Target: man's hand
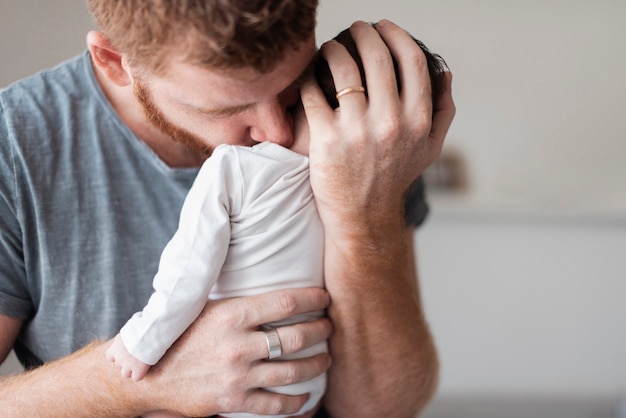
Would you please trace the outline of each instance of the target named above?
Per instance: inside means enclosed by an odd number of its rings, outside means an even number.
[[[170,349],[158,364],[152,367],[143,381],[157,389],[154,403],[163,405],[160,409],[172,410],[187,416],[204,416],[208,413],[244,411],[264,415],[297,413],[309,395],[290,396],[273,393],[259,389],[263,387],[281,386],[308,380],[324,372],[330,365],[330,356],[323,354],[309,359],[266,362],[268,350],[264,331],[259,330],[259,325],[284,319],[298,314],[324,309],[329,303],[328,293],[321,289],[290,289],[256,296],[208,302],[201,315]],[[284,356],[296,352],[329,338],[331,333],[330,321],[325,318],[319,320],[277,328]],[[207,411],[207,405],[212,405],[214,409]]]
[[[0,380],[0,410],[13,418],[39,416],[43,410],[48,417],[137,416],[151,411],[166,410],[189,416],[208,416],[224,412],[244,411],[263,415],[288,414],[297,412],[305,402],[309,395],[290,396],[267,392],[258,388],[285,385],[308,380],[326,371],[331,363],[327,353],[307,359],[265,362],[268,352],[265,335],[258,327],[264,323],[281,320],[300,313],[317,311],[327,307],[330,298],[324,290],[315,288],[283,290],[256,296],[208,302],[202,314],[170,349],[157,365],[153,366],[139,383],[123,377],[106,359],[106,351],[114,340],[99,345],[93,344],[67,357],[47,364],[32,371]],[[329,338],[332,328],[328,318],[277,328],[284,355],[295,352]]]
[[[320,212],[329,233],[356,221],[377,224],[388,220],[390,214],[401,215],[404,194],[410,185],[440,154],[443,142],[455,112],[450,91],[451,76],[446,74],[446,90],[433,111],[429,74],[424,54],[411,37],[405,31],[389,21],[382,21],[374,27],[368,23],[356,22],[350,29],[364,65],[368,89],[368,98],[362,93],[350,93],[339,98],[340,108],[332,110],[314,81],[307,82],[302,88],[302,97],[311,133],[310,156],[312,186]],[[322,47],[322,52],[330,67],[337,90],[362,85],[357,65],[342,45],[331,40]],[[391,53],[398,62],[403,88],[401,94],[397,90]]]

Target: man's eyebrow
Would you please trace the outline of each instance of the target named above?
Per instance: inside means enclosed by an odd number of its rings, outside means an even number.
[[[207,108],[197,107],[192,105],[188,105],[188,107],[212,117],[222,117],[231,116],[242,112],[253,107],[255,103],[251,103],[247,104],[232,106],[228,106],[212,108]]]

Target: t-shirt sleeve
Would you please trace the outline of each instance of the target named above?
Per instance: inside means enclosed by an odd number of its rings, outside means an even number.
[[[23,319],[27,318],[32,313],[32,305],[26,283],[21,230],[15,208],[15,176],[13,170],[13,153],[10,145],[8,131],[4,118],[3,106],[0,101],[0,314]]]
[[[421,175],[413,182],[408,191],[405,201],[405,222],[407,227],[413,226],[418,227],[424,222],[429,212],[429,207],[426,201],[425,188],[425,184]]]

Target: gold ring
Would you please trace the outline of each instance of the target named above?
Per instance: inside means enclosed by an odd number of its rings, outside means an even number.
[[[343,89],[336,93],[336,98],[338,99],[343,96],[347,94],[354,93],[365,93],[366,89],[362,86],[354,86],[352,87],[348,87]]]

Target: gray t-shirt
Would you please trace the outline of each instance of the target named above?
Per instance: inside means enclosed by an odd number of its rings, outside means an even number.
[[[176,230],[181,206],[199,169],[171,169],[124,124],[111,107],[95,79],[88,52],[58,66],[0,90],[0,313],[25,320],[14,351],[26,366],[33,366],[69,354],[97,338],[111,338],[133,314],[144,306],[152,292],[152,279],[157,270],[160,253]],[[407,223],[419,225],[429,211],[424,199],[423,182],[418,180],[407,197]]]
[[[156,271],[160,253],[176,229],[179,213],[185,196],[197,173],[198,169],[170,169],[128,129],[113,110],[97,84],[88,55],[84,54],[55,68],[8,87],[0,93],[0,312],[26,320],[15,351],[23,362],[30,363],[30,355],[44,362],[72,352],[97,338],[108,338],[115,334],[130,316],[145,304],[151,292],[152,277]]]

